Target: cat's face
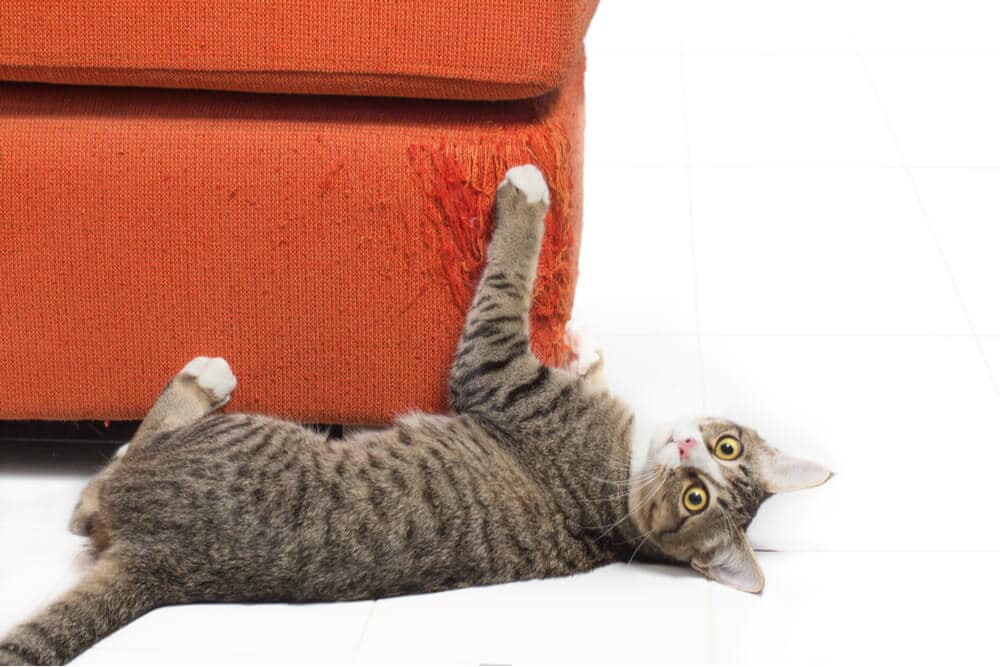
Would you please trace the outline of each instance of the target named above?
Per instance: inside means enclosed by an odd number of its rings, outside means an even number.
[[[645,461],[635,468],[629,496],[630,515],[649,543],[672,560],[685,562],[712,579],[745,591],[760,592],[764,583],[764,577],[746,537],[746,529],[764,499],[775,493],[808,488],[824,483],[832,474],[824,467],[783,453],[771,447],[752,429],[716,418],[678,422],[660,427],[652,438]]]

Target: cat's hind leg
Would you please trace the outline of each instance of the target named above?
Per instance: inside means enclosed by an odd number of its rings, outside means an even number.
[[[132,448],[139,447],[156,433],[183,427],[228,403],[238,381],[224,358],[196,357],[187,363],[165,388],[138,428],[131,442],[124,447]],[[119,455],[126,453],[120,450]]]
[[[567,371],[581,379],[590,386],[597,390],[604,390],[608,389],[604,376],[604,359],[603,352],[591,335],[576,323],[572,321],[567,323],[564,339],[570,350],[569,359],[565,367]]]
[[[6,636],[0,636],[0,665],[61,665],[71,660],[96,642],[155,607],[171,602],[169,592],[137,576],[138,570],[125,567],[115,553],[106,553],[79,584],[26,622],[14,627]]]
[[[100,488],[103,481],[112,471],[122,457],[144,446],[158,433],[186,426],[227,403],[236,385],[236,379],[227,362],[221,358],[197,357],[186,364],[164,389],[140,425],[131,441],[120,448],[113,461],[85,487],[71,518],[70,529],[75,534],[89,536],[96,551],[102,550],[104,546],[98,514]]]

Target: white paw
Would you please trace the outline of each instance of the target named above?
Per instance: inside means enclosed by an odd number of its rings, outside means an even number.
[[[593,338],[572,321],[567,323],[564,339],[570,349],[571,354],[567,370],[572,372],[582,377],[602,361],[602,353]]]
[[[509,182],[524,193],[529,204],[541,201],[548,206],[549,202],[549,191],[544,177],[539,169],[535,165],[528,164],[511,168],[507,171],[503,182],[501,182],[500,187]]]
[[[180,372],[181,377],[192,378],[216,406],[220,406],[228,402],[237,383],[236,378],[225,359],[221,358],[195,357]]]
[[[120,447],[116,452],[113,458],[115,459],[119,459],[125,455],[129,447],[130,443],[126,443]]]

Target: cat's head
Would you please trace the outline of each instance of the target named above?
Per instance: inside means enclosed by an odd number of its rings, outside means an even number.
[[[644,460],[635,461],[628,502],[629,513],[648,544],[671,560],[688,563],[709,578],[744,591],[759,592],[764,584],[764,577],[746,537],[746,529],[762,502],[772,494],[814,487],[827,481],[832,474],[823,466],[785,454],[769,446],[754,430],[722,419],[708,418],[662,425],[653,436]]]

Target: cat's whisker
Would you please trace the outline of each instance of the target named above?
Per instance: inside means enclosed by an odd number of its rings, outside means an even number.
[[[648,502],[654,498],[656,494],[666,481],[666,476],[660,482],[635,508],[636,511],[640,509]],[[620,524],[631,517],[632,513],[628,511],[623,517],[611,525],[596,538],[599,540],[604,537]]]
[[[733,533],[738,533],[739,530],[729,512],[723,512],[722,515],[725,519]]]
[[[630,463],[619,463],[607,462],[605,465],[606,469],[612,472],[624,474],[626,477],[630,475],[632,468]]]
[[[628,475],[622,478],[614,479],[608,479],[600,477],[587,473],[587,476],[598,481],[621,484],[629,483],[631,480],[649,476],[655,473],[657,471],[650,469],[642,470],[634,476]]]
[[[633,552],[629,559],[627,563],[629,566],[639,551],[652,534],[653,530],[652,528],[646,532],[642,540]]]
[[[588,474],[588,476],[595,480],[608,484],[612,484],[620,486],[631,486],[636,483],[641,483],[649,480],[656,476],[656,471],[652,471],[648,472],[642,473],[633,477],[622,480],[613,480],[601,478]]]
[[[597,502],[610,500],[614,500],[626,497],[632,493],[630,488],[622,491],[618,493],[603,497],[593,498],[586,498],[593,502]]]
[[[607,496],[596,498],[587,498],[593,502],[597,502],[617,499],[629,496],[636,485],[640,486],[654,479],[660,473],[655,469],[651,469],[643,472],[628,480],[623,484],[623,488],[616,493]]]
[[[624,486],[629,484],[629,480],[611,480],[597,477],[595,476],[589,475],[587,476],[596,481],[601,482],[605,484],[610,484]]]
[[[594,526],[579,524],[575,524],[581,528],[591,530],[609,529],[614,527],[630,515],[626,512],[626,516],[609,525],[600,525]],[[624,495],[626,495],[631,492],[630,488]],[[601,499],[589,499],[595,502]],[[598,539],[604,535],[605,533],[602,534]],[[616,497],[612,496],[609,499]],[[640,503],[640,508],[643,503]]]

